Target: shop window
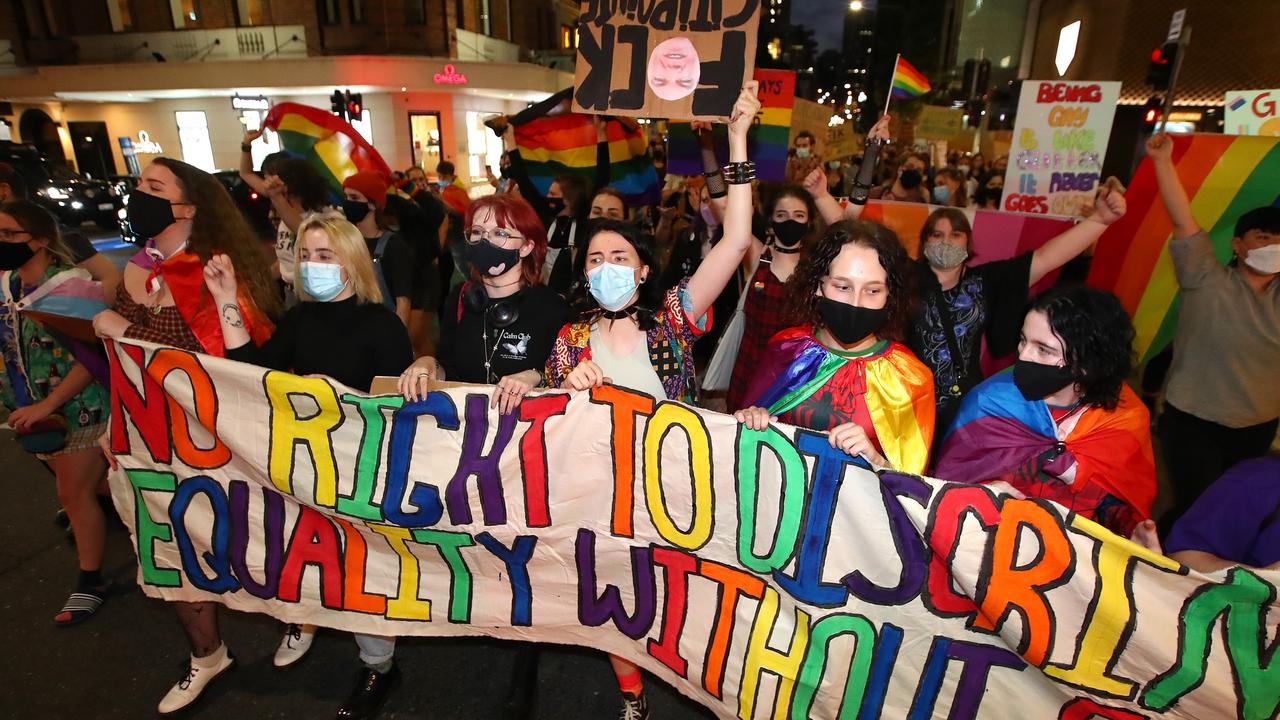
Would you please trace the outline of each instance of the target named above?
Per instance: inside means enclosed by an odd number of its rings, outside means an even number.
[[[465,0],[456,0],[455,5],[455,27],[467,30],[472,30],[466,23],[466,15]]]
[[[577,26],[561,25],[561,49],[577,49],[578,33]]]
[[[330,26],[340,24],[339,7],[339,0],[317,0],[317,13],[319,20],[322,25]]]
[[[191,28],[200,27],[200,18],[197,0],[170,0],[169,3],[173,22],[175,29]]]
[[[130,7],[129,0],[107,0],[106,4],[113,32],[123,32],[132,30],[132,17]]]
[[[205,111],[177,111],[175,115],[183,158],[187,163],[211,173],[217,169],[214,161]]]
[[[409,115],[410,122],[411,152],[414,165],[422,168],[428,174],[434,174],[441,157],[440,115],[436,113],[411,113]]]
[[[236,0],[236,14],[237,24],[243,27],[270,24],[270,12],[268,0]]]
[[[357,119],[351,119],[350,124],[370,145],[374,144],[370,112],[367,108],[363,108],[361,117]]]
[[[404,12],[406,24],[411,25],[426,25],[426,4],[425,0],[406,0]]]
[[[264,159],[270,154],[280,151],[278,135],[274,132],[266,130],[260,139],[251,144],[251,151],[254,167],[260,168]],[[246,131],[262,128],[262,122],[267,112],[256,110],[247,110],[241,112],[241,121]]]
[[[350,20],[352,24],[361,24],[365,23],[365,17],[363,4],[363,0],[350,0],[349,8],[350,10]]]
[[[502,140],[494,135],[483,123],[495,114],[472,111],[466,111],[468,168],[469,176],[473,179],[481,179],[486,177],[486,165],[497,175],[503,148]],[[477,189],[482,192],[491,187],[487,184]]]

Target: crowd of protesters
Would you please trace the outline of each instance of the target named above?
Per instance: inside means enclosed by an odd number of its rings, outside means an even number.
[[[370,172],[353,173],[335,198],[308,162],[275,153],[255,169],[250,153],[258,131],[243,137],[241,177],[271,201],[275,235],[255,235],[221,184],[189,164],[159,157],[146,168],[126,207],[130,226],[145,244],[119,274],[79,235],[27,200],[20,176],[0,166],[0,395],[20,445],[48,464],[77,541],[79,575],[53,622],[68,627],[92,618],[112,591],[101,572],[105,521],[99,501],[108,462],[107,395],[61,336],[17,311],[19,301],[67,273],[100,281],[110,307],[92,322],[100,337],[143,340],[301,374],[321,374],[365,392],[377,376],[394,376],[405,398],[420,398],[435,380],[492,385],[492,408],[509,415],[538,387],[583,391],[605,383],[730,413],[755,430],[777,421],[827,433],[831,444],[871,467],[995,485],[1009,494],[1047,498],[1118,533],[1207,572],[1233,564],[1280,566],[1280,460],[1270,455],[1280,410],[1280,207],[1259,207],[1238,215],[1229,263],[1218,260],[1172,165],[1170,139],[1157,134],[1146,145],[1175,235],[1168,248],[1183,296],[1158,436],[1174,500],[1158,531],[1152,517],[1157,467],[1148,408],[1127,385],[1134,371],[1134,326],[1117,299],[1105,292],[1064,283],[1035,298],[1029,288],[1091,247],[1127,209],[1122,192],[1104,186],[1086,218],[1037,249],[1007,260],[973,265],[974,239],[966,208],[999,208],[1006,160],[951,154],[942,166],[892,143],[886,117],[867,136],[880,163],[869,176],[859,163],[818,157],[812,135],[800,134],[782,184],[757,182],[746,135],[760,107],[753,82],[738,97],[728,124],[729,164],[717,164],[708,123],[694,123],[704,151],[702,175],[670,176],[661,146],[652,154],[666,189],[655,206],[636,206],[610,184],[606,122],[597,117],[597,162],[591,179],[565,174],[539,192],[508,126],[495,124],[506,151],[484,194],[468,188],[449,160],[386,177]],[[188,669],[158,704],[164,715],[187,709],[236,660],[222,640],[214,603],[173,603],[191,649]],[[337,718],[372,718],[396,681],[395,638],[357,635],[361,674]],[[860,218],[866,199],[933,204],[914,260],[892,230]],[[613,656],[623,720],[650,717],[640,670]],[[316,627],[285,627],[274,664],[287,667],[307,656]],[[725,363],[725,392],[702,392],[701,375],[715,363]],[[986,377],[983,351],[1011,367]],[[517,667],[535,667],[537,649],[529,648]]]

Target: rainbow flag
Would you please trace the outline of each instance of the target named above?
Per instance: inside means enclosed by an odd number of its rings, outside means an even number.
[[[1144,158],[1125,194],[1128,205],[1127,215],[1109,227],[1099,241],[1088,280],[1090,285],[1114,292],[1133,317],[1136,333],[1135,349],[1144,362],[1170,344],[1176,327],[1179,289],[1167,247],[1173,225],[1158,195],[1152,162]],[[1175,169],[1191,201],[1191,209],[1198,223],[1208,231],[1219,260],[1226,263],[1232,255],[1230,244],[1236,220],[1247,210],[1262,206],[1280,206],[1280,137],[1197,135],[1173,136]]]
[[[768,181],[783,181],[785,176],[794,101],[796,76],[795,71],[756,69],[753,76],[760,84],[758,95],[762,106],[758,122],[754,124],[748,135],[748,156],[755,162],[757,178]],[[702,174],[701,150],[698,140],[688,122],[671,122],[668,126],[668,173],[679,175],[698,175]],[[727,127],[718,123],[712,126],[718,163],[722,166],[728,163]]]
[[[391,178],[391,170],[380,155],[351,125],[329,112],[322,109],[290,102],[273,105],[262,125],[279,133],[281,147],[286,151],[307,160],[317,168],[329,187],[332,197],[337,199],[342,197],[342,180],[357,172],[371,170],[379,173],[385,178]]]
[[[896,99],[908,99],[918,97],[930,91],[931,87],[925,76],[904,59],[898,55],[891,83],[891,96]]]
[[[510,118],[517,146],[533,183],[544,194],[556,176],[564,174],[580,175],[590,183],[595,179],[597,137],[591,116],[567,111],[573,88],[568,88]],[[606,133],[610,156],[609,185],[622,193],[632,205],[656,204],[660,196],[660,185],[645,133],[639,126],[608,118]]]

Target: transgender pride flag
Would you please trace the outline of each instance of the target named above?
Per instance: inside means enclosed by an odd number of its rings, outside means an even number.
[[[95,335],[92,325],[93,316],[108,308],[100,283],[94,281],[86,270],[74,268],[59,273],[46,280],[33,291],[16,300],[11,297],[6,283],[3,289],[4,301],[32,320],[49,330],[97,380],[105,386],[109,376],[107,363],[100,341]]]

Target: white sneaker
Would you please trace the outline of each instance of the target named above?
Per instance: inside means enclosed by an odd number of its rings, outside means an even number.
[[[302,659],[311,648],[315,634],[315,626],[308,626],[289,624],[273,658],[273,665],[278,668],[282,668],[290,666]]]
[[[157,708],[158,714],[165,716],[181,711],[197,701],[209,684],[234,665],[235,660],[229,651],[224,653],[222,660],[213,667],[207,669],[190,662],[183,678],[176,683],[161,700]]]

